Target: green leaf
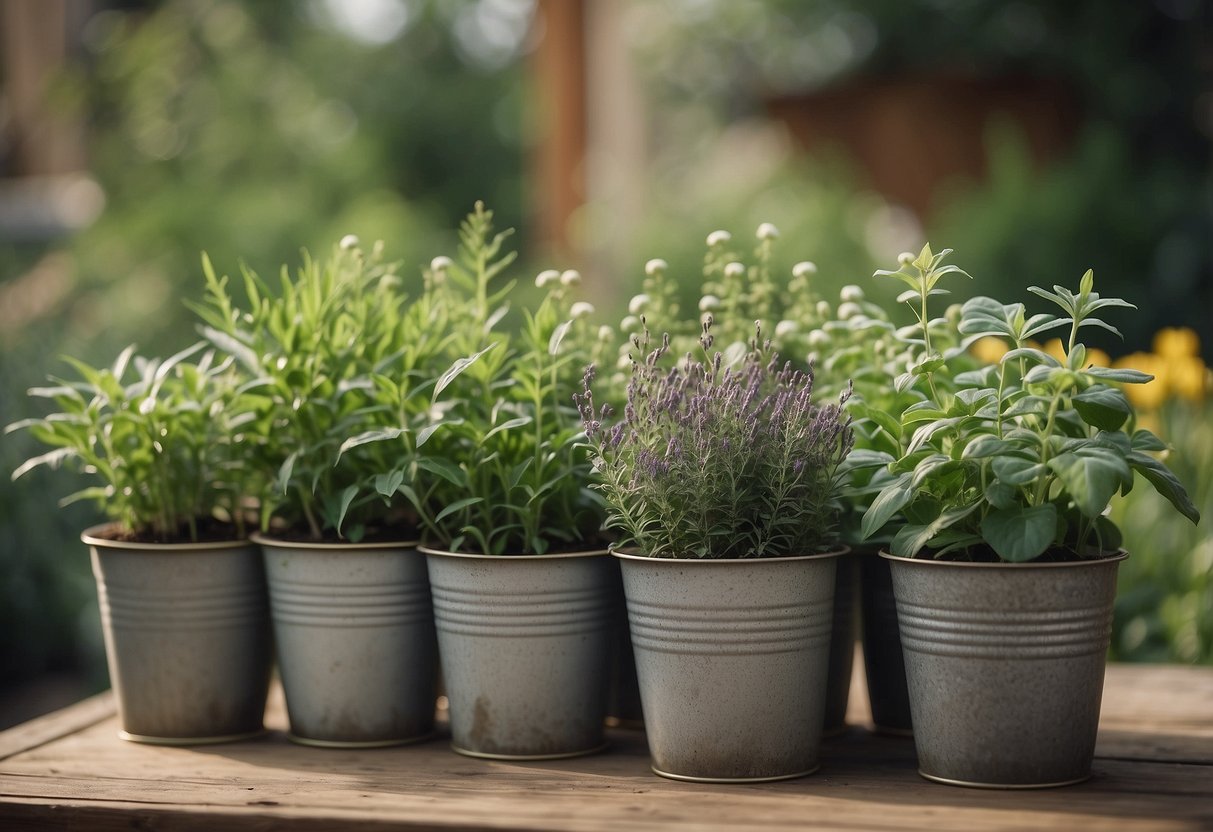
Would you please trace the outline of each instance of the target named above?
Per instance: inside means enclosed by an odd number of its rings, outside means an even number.
[[[463,424],[463,419],[452,419],[438,422],[428,425],[420,430],[417,434],[415,444],[415,448],[421,448],[433,435],[437,430],[444,426]]]
[[[1087,424],[1106,431],[1118,431],[1132,413],[1132,408],[1122,391],[1100,385],[1097,385],[1073,396],[1072,400],[1075,408]]]
[[[1051,502],[1035,506],[1018,506],[998,509],[986,515],[981,522],[981,531],[984,539],[1003,560],[1015,563],[1033,560],[1045,552],[1055,540],[1057,525],[1057,509]]]
[[[561,343],[567,334],[574,322],[572,319],[565,321],[555,328],[549,340],[548,349],[549,355],[554,356],[558,354]]]
[[[1098,517],[1104,510],[1125,479],[1131,477],[1129,465],[1110,450],[1098,448],[1086,448],[1081,454],[1077,451],[1065,452],[1049,460],[1048,466],[1055,474],[1080,511],[1089,518]]]
[[[911,474],[905,474],[880,492],[864,514],[861,524],[861,539],[866,540],[878,531],[899,511],[909,502],[913,495],[913,490],[910,486]]]
[[[114,490],[112,486],[93,486],[75,492],[61,499],[58,504],[62,508],[83,500],[94,500],[102,503],[112,497]]]
[[[29,459],[20,465],[11,476],[11,480],[16,480],[31,470],[45,464],[55,469],[63,460],[77,455],[77,450],[73,447],[60,447]]]
[[[468,497],[456,501],[447,505],[435,518],[435,523],[439,523],[447,517],[466,508],[477,504],[483,502],[484,497]]]
[[[289,485],[293,470],[295,464],[300,455],[301,451],[294,451],[286,458],[280,467],[277,476],[277,481],[282,493],[286,493]]]
[[[1128,464],[1143,477],[1182,514],[1195,524],[1200,520],[1199,512],[1187,493],[1183,485],[1165,465],[1152,457],[1135,450],[1128,454]]]
[[[436,402],[441,392],[469,367],[491,350],[497,346],[497,342],[494,343],[472,355],[457,359],[439,378],[435,384],[431,399]]]
[[[999,509],[1007,509],[1017,505],[1019,489],[997,479],[985,489],[985,500],[992,506]]]
[[[357,485],[351,485],[342,491],[335,525],[336,532],[340,535],[342,526],[347,512],[351,504],[357,495],[359,490]]]
[[[531,424],[533,420],[530,416],[523,416],[514,418],[495,426],[484,435],[480,440],[482,443],[486,441],[496,434],[515,428]]]
[[[1154,376],[1135,369],[1118,369],[1093,366],[1084,370],[1085,374],[1093,378],[1103,381],[1110,381],[1120,383],[1146,383],[1153,380]]]
[[[460,489],[465,489],[469,486],[466,472],[455,463],[445,458],[437,457],[422,457],[416,460],[417,467],[440,477]]]
[[[891,548],[894,554],[903,557],[913,557],[938,534],[966,517],[982,504],[978,502],[971,505],[954,508],[943,512],[931,522],[924,525],[908,525],[899,530],[892,541]]]
[[[396,439],[408,432],[408,428],[386,428],[366,431],[345,440],[338,449],[337,461],[348,451],[358,446],[380,441]]]
[[[1150,431],[1145,429],[1139,429],[1132,435],[1131,444],[1133,450],[1151,452],[1164,451],[1167,447],[1165,443],[1158,437]]]
[[[1024,486],[1035,482],[1045,471],[1044,466],[1032,460],[1013,457],[1000,456],[995,458],[992,463],[992,468],[998,480],[1011,486]]]
[[[379,474],[375,476],[374,480],[376,491],[381,495],[385,497],[391,497],[397,490],[403,482],[405,473],[401,470],[396,470],[385,474]]]

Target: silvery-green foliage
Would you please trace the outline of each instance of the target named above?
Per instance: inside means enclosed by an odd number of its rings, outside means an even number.
[[[244,535],[240,502],[250,485],[250,473],[240,460],[242,434],[251,419],[230,360],[216,362],[214,351],[204,351],[201,342],[163,361],[135,356],[133,346],[124,350],[111,367],[95,368],[74,359],[67,359],[76,372],[76,379],[51,378],[52,386],[30,389],[31,396],[52,401],[59,410],[43,417],[26,419],[8,426],[9,431],[24,429],[53,450],[25,461],[13,474],[13,480],[41,465],[68,466],[98,482],[65,498],[62,504],[91,499],[129,535],[161,542],[196,541],[202,524],[215,520],[230,524],[233,538]],[[201,353],[196,362],[188,360]]]
[[[578,401],[601,490],[609,509],[609,526],[620,531],[622,547],[633,547],[649,557],[751,558],[809,554],[824,550],[834,543],[839,465],[852,446],[849,423],[839,403],[822,406],[812,403],[813,376],[782,363],[757,333],[742,361],[726,367],[723,352],[712,352],[711,319],[702,326],[703,361],[689,355],[668,367],[669,336],[657,347],[650,343],[647,329],[633,341],[632,372],[623,417],[611,425],[609,407],[596,408],[591,386],[593,370],[587,371]]]
[[[909,339],[921,350],[921,356],[891,380],[895,390],[914,392],[922,399],[904,410],[889,432],[900,440],[897,453],[870,452],[862,463],[882,467],[887,477],[863,518],[862,531],[868,537],[898,514],[907,520],[890,544],[894,554],[1021,561],[1092,557],[1120,547],[1120,532],[1104,513],[1114,493],[1128,493],[1138,472],[1190,520],[1198,521],[1199,513],[1174,475],[1150,453],[1165,447],[1150,431],[1136,429],[1133,408],[1118,385],[1148,382],[1151,377],[1139,371],[1091,366],[1079,337],[1084,326],[1116,330],[1096,313],[1114,307],[1134,308],[1122,299],[1104,298],[1094,291],[1092,272],[1086,272],[1076,293],[1060,286],[1028,289],[1062,311],[1029,315],[1023,303],[1005,304],[984,296],[964,303],[959,328],[967,342],[984,337],[1001,338],[1010,348],[997,365],[957,372],[927,327],[929,298],[942,292],[938,279],[961,270],[942,264],[949,251],[934,254],[927,245],[916,259],[904,259],[899,270],[877,273],[902,281],[909,287],[900,299],[910,304],[920,321],[919,334]],[[1034,338],[1058,328],[1069,330],[1062,359],[1034,347]]]
[[[258,492],[263,530],[278,520],[291,532],[317,539],[335,536],[357,541],[369,531],[408,536],[414,523],[398,487],[412,472],[419,450],[443,422],[431,404],[430,393],[445,346],[445,311],[425,301],[407,305],[395,267],[382,261],[381,244],[366,252],[348,238],[322,261],[307,257],[293,276],[285,266],[276,289],[247,269],[242,274],[248,309],[240,309],[229,290],[227,276],[219,279],[206,261],[207,303],[194,307],[204,322],[202,330],[210,342],[233,357],[244,374],[253,423],[246,429],[247,463],[265,473],[266,486]]]
[[[415,482],[399,486],[419,514],[426,542],[452,550],[492,554],[544,553],[596,543],[603,520],[602,502],[589,488],[589,457],[581,443],[581,423],[571,400],[590,357],[606,341],[589,322],[591,306],[571,301],[572,290],[581,280],[575,272],[545,272],[536,280],[547,292],[536,308],[521,310],[521,327],[507,325],[508,300],[516,284],[506,274],[516,255],[503,249],[512,230],[494,233],[491,212],[479,203],[461,226],[459,256],[434,260],[427,276],[427,292],[433,306],[450,310],[448,354],[456,359],[434,388],[435,405],[448,425],[430,443]]]

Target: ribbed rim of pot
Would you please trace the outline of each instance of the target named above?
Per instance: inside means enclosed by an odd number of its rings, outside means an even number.
[[[337,542],[322,542],[300,541],[277,538],[257,532],[249,535],[249,540],[260,545],[278,546],[284,548],[291,548],[315,550],[392,549],[409,548],[417,548],[418,540],[360,542],[356,543],[347,541]]]
[[[912,565],[935,568],[993,569],[997,570],[1014,569],[1050,569],[1089,568],[1094,566],[1122,561],[1129,557],[1128,551],[1121,549],[1111,556],[1080,560],[1042,563],[1030,561],[1022,563],[945,561],[932,559],[909,558],[895,555],[884,550],[880,551],[880,557],[886,560]]]
[[[465,553],[436,549],[424,546],[418,546],[418,551],[424,554],[453,558],[460,558],[478,560],[509,561],[525,562],[543,560],[572,559],[604,556],[611,553],[606,549],[600,549],[572,552],[558,552],[546,554],[522,554],[518,555],[508,554],[501,554],[497,555],[476,553]]]
[[[116,540],[101,536],[106,531],[116,528],[120,524],[111,522],[90,527],[81,533],[81,539],[86,545],[116,549],[153,552],[173,551],[178,552],[195,552],[245,548],[250,545],[250,540],[223,540],[204,542],[164,543],[156,543]]]
[[[682,565],[687,564],[704,565],[774,563],[825,559],[839,557],[849,554],[851,550],[849,546],[844,545],[827,552],[805,555],[758,558],[660,558],[642,555],[621,551],[614,551],[610,553],[617,559],[657,564]]]

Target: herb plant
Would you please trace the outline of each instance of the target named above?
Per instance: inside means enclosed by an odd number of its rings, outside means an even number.
[[[426,278],[433,306],[461,311],[450,318],[448,353],[456,360],[433,388],[434,404],[449,426],[433,439],[433,448],[415,464],[426,476],[400,487],[418,513],[426,542],[455,551],[488,554],[544,554],[556,549],[580,548],[598,543],[604,514],[600,498],[589,489],[590,464],[580,441],[581,423],[571,398],[600,338],[589,329],[590,304],[570,301],[571,290],[581,281],[578,272],[547,270],[535,279],[546,295],[534,309],[522,309],[520,329],[512,333],[502,325],[510,311],[508,300],[517,283],[505,276],[516,255],[502,250],[512,230],[494,233],[491,212],[479,203],[461,226],[459,258],[436,257]]]
[[[813,375],[781,363],[757,330],[748,353],[739,364],[726,368],[722,351],[709,354],[713,342],[711,317],[702,326],[703,361],[688,355],[669,370],[662,365],[670,346],[669,336],[653,348],[647,330],[633,340],[635,351],[623,418],[612,425],[603,424],[610,416],[609,405],[596,410],[592,389],[593,369],[586,372],[578,401],[601,489],[611,512],[608,526],[620,530],[620,546],[635,547],[645,556],[692,558],[761,558],[815,553],[827,549],[834,541],[839,466],[851,448],[851,429],[840,405],[817,406],[811,402]]]
[[[1079,337],[1084,326],[1118,331],[1097,314],[1111,307],[1133,307],[1123,300],[1098,296],[1089,270],[1076,293],[1061,287],[1028,289],[1062,311],[1028,315],[1024,303],[1004,304],[984,296],[964,303],[959,328],[968,341],[985,337],[1002,338],[1010,348],[998,364],[954,374],[929,329],[928,305],[940,278],[959,269],[940,265],[947,252],[933,254],[928,245],[915,260],[904,259],[899,270],[877,273],[903,281],[909,288],[902,296],[919,317],[921,357],[893,380],[894,388],[919,397],[887,431],[902,439],[899,453],[872,453],[867,462],[886,466],[888,477],[863,518],[862,532],[869,537],[899,512],[907,521],[891,542],[894,555],[1022,562],[1043,558],[1061,560],[1096,557],[1120,548],[1120,532],[1104,512],[1116,492],[1128,493],[1138,472],[1194,523],[1200,516],[1176,477],[1149,452],[1164,450],[1164,444],[1151,432],[1136,428],[1133,408],[1119,385],[1149,382],[1151,376],[1132,369],[1109,369],[1090,365]],[[1060,360],[1035,347],[1033,338],[1058,328],[1069,331]]]
[[[229,361],[216,363],[214,351],[203,352],[204,343],[199,343],[163,361],[136,356],[133,345],[122,352],[109,368],[94,368],[78,360],[67,358],[79,377],[74,380],[52,378],[53,386],[30,389],[30,396],[52,400],[59,410],[44,417],[26,419],[8,426],[7,431],[25,429],[53,450],[25,461],[12,475],[14,480],[38,466],[69,466],[100,482],[67,496],[61,504],[92,499],[119,527],[117,532],[125,538],[164,543],[183,542],[215,537],[242,538],[244,534],[241,499],[251,487],[248,471],[240,458],[241,434],[250,418]],[[201,352],[201,357],[193,364],[188,360]]]
[[[195,308],[204,321],[203,334],[217,347],[231,354],[247,376],[254,430],[249,430],[249,458],[264,474],[265,487],[258,493],[263,531],[275,520],[285,534],[317,540],[339,537],[358,542],[369,532],[399,538],[415,535],[415,519],[400,489],[416,470],[419,449],[443,423],[429,398],[446,346],[445,312],[425,299],[407,305],[394,266],[383,263],[381,244],[366,253],[349,237],[323,262],[307,257],[294,277],[284,266],[277,294],[251,270],[242,272],[249,309],[239,309],[228,288],[228,277],[218,278],[206,261],[207,302]]]

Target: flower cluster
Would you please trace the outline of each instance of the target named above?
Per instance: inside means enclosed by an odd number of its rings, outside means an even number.
[[[758,329],[742,362],[726,367],[722,352],[712,352],[712,318],[702,324],[703,361],[688,354],[671,367],[664,358],[671,353],[669,337],[653,347],[647,328],[633,339],[632,371],[623,418],[609,426],[610,407],[596,409],[592,391],[593,369],[586,371],[583,394],[576,396],[609,512],[608,526],[621,531],[621,544],[653,557],[750,558],[811,554],[828,548],[834,540],[839,465],[852,448],[850,424],[840,404],[821,406],[812,403],[813,375],[781,363]]]

